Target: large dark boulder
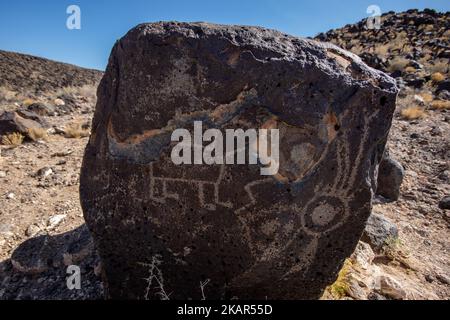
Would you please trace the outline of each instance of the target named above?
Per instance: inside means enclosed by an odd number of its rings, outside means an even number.
[[[334,46],[297,38],[276,31],[253,27],[216,25],[203,23],[155,23],[139,25],[117,42],[112,51],[107,69],[98,91],[98,99],[90,138],[82,165],[80,190],[85,219],[98,248],[103,263],[106,295],[110,298],[143,299],[224,299],[236,297],[240,299],[299,299],[318,298],[326,286],[334,281],[343,262],[353,251],[362,233],[371,210],[371,198],[374,193],[377,167],[382,155],[393,115],[397,90],[393,79],[367,66],[357,57]],[[277,176],[261,176],[260,165],[175,165],[171,160],[171,134],[175,128],[185,128],[192,132],[193,121],[203,120],[203,129],[278,128],[280,133],[280,166]]]
[[[20,133],[24,135],[28,135],[29,131],[35,129],[40,129],[44,128],[48,126],[47,122],[36,114],[32,112],[26,111],[20,111],[20,113],[12,111],[4,111],[0,116],[0,136],[5,135],[11,133]]]

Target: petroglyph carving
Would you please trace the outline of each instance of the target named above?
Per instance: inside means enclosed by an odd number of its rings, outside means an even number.
[[[161,23],[138,25],[114,46],[104,78],[100,86],[91,139],[85,151],[80,181],[80,196],[85,218],[96,242],[105,268],[105,286],[108,297],[124,299],[227,299],[235,297],[242,299],[317,299],[326,286],[333,282],[342,263],[353,251],[370,213],[378,163],[381,159],[394,111],[397,88],[393,79],[367,66],[357,57],[334,46],[289,36],[276,31],[253,27],[225,26],[200,23]],[[173,164],[170,156],[172,131],[181,127],[193,133],[195,121],[202,121],[204,130],[251,129],[279,129],[279,171],[275,176],[262,176],[259,169],[265,164]],[[245,145],[259,151],[261,145]]]

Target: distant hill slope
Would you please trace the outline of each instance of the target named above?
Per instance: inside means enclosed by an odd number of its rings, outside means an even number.
[[[80,87],[86,85],[97,85],[104,73],[97,70],[87,69],[72,65],[24,54],[4,51],[0,50],[0,87],[4,87],[12,91],[21,92],[26,91],[36,95],[66,87]]]

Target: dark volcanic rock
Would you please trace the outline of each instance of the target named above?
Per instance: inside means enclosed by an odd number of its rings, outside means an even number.
[[[379,166],[377,182],[377,188],[376,193],[388,199],[393,201],[398,200],[400,193],[400,187],[402,183],[404,175],[404,169],[402,165],[397,161],[395,159],[391,158],[388,152],[385,153]]]
[[[361,238],[361,240],[367,243],[371,246],[374,251],[378,252],[386,245],[389,240],[393,240],[398,238],[398,229],[396,225],[388,219],[379,213],[373,212],[368,219],[366,227]]]
[[[27,135],[30,129],[42,128],[46,126],[46,122],[38,116],[38,115],[28,111],[21,111],[20,116],[18,113],[9,111],[7,112],[3,112],[0,116],[0,135],[17,132],[22,134]]]
[[[157,23],[139,25],[114,45],[105,75],[99,88],[92,134],[83,159],[80,190],[84,214],[103,263],[107,296],[113,298],[142,299],[212,299],[227,298],[280,299],[318,298],[326,286],[334,281],[343,262],[354,250],[371,210],[371,196],[374,191],[376,167],[381,159],[395,106],[396,87],[393,79],[365,65],[359,58],[334,46],[292,37],[278,32],[255,27],[225,26],[200,23]],[[195,120],[202,120],[204,127],[221,129],[278,128],[280,133],[280,168],[276,176],[260,176],[260,165],[174,165],[171,160],[171,134],[175,128],[185,128],[191,131]]]
[[[26,107],[26,110],[33,112],[41,116],[51,116],[55,115],[56,111],[55,107],[50,105],[38,102],[34,103],[32,103],[32,104]]]
[[[444,209],[450,209],[450,196],[446,196],[442,198],[439,202],[439,208]]]

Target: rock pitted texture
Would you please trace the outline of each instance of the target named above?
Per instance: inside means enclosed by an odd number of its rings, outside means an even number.
[[[397,161],[390,156],[388,152],[385,152],[379,166],[377,182],[377,188],[376,193],[388,199],[394,201],[399,199],[400,193],[400,187],[402,183],[404,176],[404,169],[402,165]]]
[[[384,74],[368,67],[357,57],[334,46],[296,38],[274,31],[255,27],[225,26],[200,23],[157,23],[139,25],[117,43],[112,51],[107,70],[99,88],[91,138],[85,152],[80,183],[81,199],[85,217],[103,262],[106,294],[112,298],[147,299],[282,298],[287,299],[318,298],[325,287],[334,280],[344,260],[355,248],[371,210],[371,198],[376,186],[374,174],[383,152],[394,109],[397,89],[393,80]],[[280,132],[280,169],[277,176],[261,176],[259,165],[174,165],[170,158],[170,136],[174,128],[192,129],[194,120],[202,120],[205,128],[278,128]]]

